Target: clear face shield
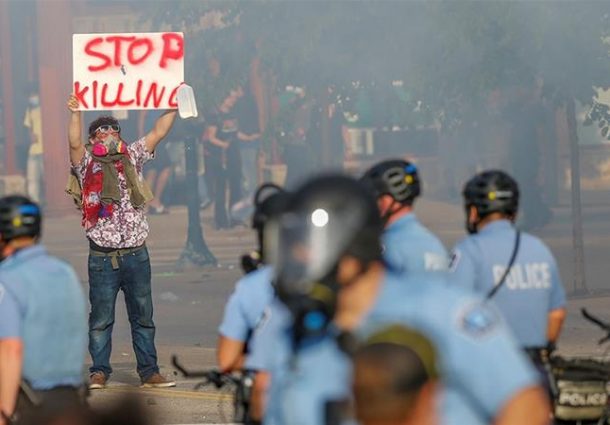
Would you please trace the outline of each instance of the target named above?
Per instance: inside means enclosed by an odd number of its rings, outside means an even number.
[[[284,214],[268,223],[265,238],[265,257],[274,268],[276,287],[279,293],[290,296],[311,295],[314,290],[321,280],[325,279],[334,270],[353,237],[354,230],[362,220],[362,212],[357,208],[350,208],[346,206],[346,211],[335,217],[322,207],[303,213],[297,213],[291,212]]]

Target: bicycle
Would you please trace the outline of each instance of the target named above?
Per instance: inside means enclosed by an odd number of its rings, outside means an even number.
[[[234,398],[233,402],[234,416],[235,423],[249,424],[249,416],[250,400],[253,382],[253,375],[248,371],[243,371],[232,373],[225,373],[221,372],[216,369],[201,370],[197,371],[188,370],[178,362],[177,356],[173,355],[171,360],[174,367],[177,370],[186,378],[203,378],[203,380],[195,385],[194,389],[200,389],[211,384],[218,390],[228,385],[235,387],[233,391]]]

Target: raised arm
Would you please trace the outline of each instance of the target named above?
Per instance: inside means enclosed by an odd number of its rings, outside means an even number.
[[[70,114],[68,134],[70,149],[70,158],[72,165],[76,165],[80,163],[85,153],[85,148],[81,139],[81,111],[78,110],[79,104],[77,97],[73,95],[70,95],[67,104]]]
[[[147,150],[152,153],[155,149],[158,144],[170,131],[175,119],[177,114],[177,110],[166,110],[157,120],[153,128],[145,137]]]

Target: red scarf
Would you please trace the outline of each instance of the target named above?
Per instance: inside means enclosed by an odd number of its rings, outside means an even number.
[[[86,230],[93,228],[97,223],[100,218],[104,218],[111,217],[114,211],[114,203],[102,203],[102,191],[104,178],[104,174],[102,164],[97,160],[95,155],[92,155],[92,159],[88,165],[84,176],[82,194],[82,213],[83,211],[82,224]],[[124,171],[123,163],[119,160],[112,162],[119,175],[123,175]],[[129,158],[128,152],[123,153]]]

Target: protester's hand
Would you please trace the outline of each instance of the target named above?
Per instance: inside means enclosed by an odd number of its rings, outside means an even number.
[[[67,106],[70,111],[73,112],[77,112],[79,107],[79,102],[77,97],[73,94],[71,94],[67,102]]]

